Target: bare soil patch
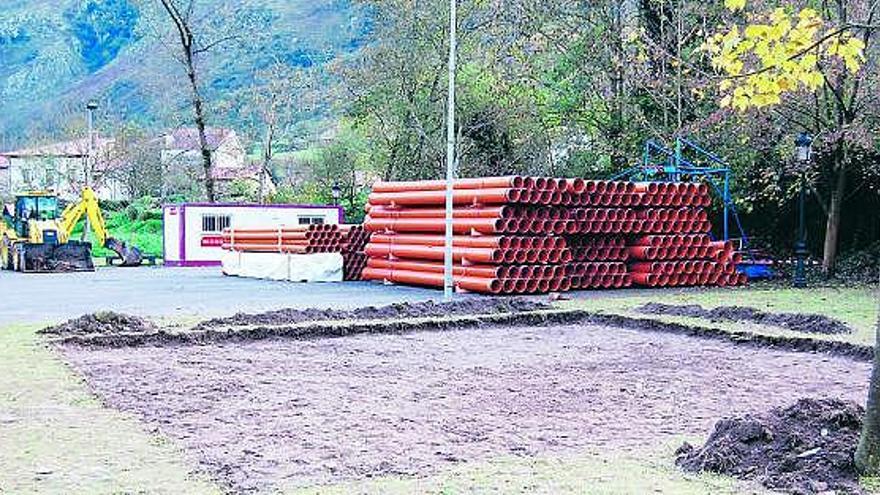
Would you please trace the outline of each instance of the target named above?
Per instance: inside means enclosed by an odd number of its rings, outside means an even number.
[[[829,492],[857,494],[861,493],[854,461],[864,409],[857,403],[831,399],[821,400],[803,399],[791,406],[774,409],[766,413],[722,420],[717,423],[713,432],[703,447],[698,449],[686,443],[679,449],[677,463],[684,469],[692,472],[709,471],[745,479],[755,479],[771,489],[800,495]]]
[[[349,310],[315,309],[286,309],[255,314],[239,313],[231,317],[207,320],[194,327],[195,330],[205,330],[216,327],[263,325],[287,325],[311,321],[378,320],[435,317],[482,314],[515,313],[533,311],[553,308],[549,304],[530,299],[512,298],[470,298],[438,303],[431,301],[415,303],[404,302],[380,307],[371,306]]]
[[[792,403],[800,397],[828,397],[861,401],[866,393],[869,364],[839,358],[738,346],[725,342],[583,324],[551,326],[489,327],[480,330],[357,335],[343,338],[306,340],[276,339],[194,345],[111,348],[61,347],[63,354],[108,405],[138,415],[152,428],[179,442],[203,470],[236,493],[259,492],[383,475],[427,475],[458,463],[509,455],[533,455],[578,452],[594,448],[639,452],[667,444],[683,436],[702,437],[719,418],[758,412]]]
[[[106,311],[87,315],[73,319],[61,324],[40,330],[39,333],[48,335],[64,337],[73,336],[108,336],[124,334],[145,334],[157,332],[159,328],[153,323],[140,317],[116,313],[111,311]]]
[[[660,303],[649,303],[637,309],[640,313],[648,314],[679,316],[699,318],[714,321],[746,322],[783,328],[799,332],[819,334],[836,334],[851,333],[852,329],[847,324],[824,315],[797,313],[771,313],[749,307],[737,306],[720,306],[709,310],[699,305],[672,305]]]

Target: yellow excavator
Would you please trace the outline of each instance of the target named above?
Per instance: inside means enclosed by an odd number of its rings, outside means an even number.
[[[91,253],[91,242],[71,240],[71,235],[78,222],[85,216],[99,244],[117,253],[122,261],[121,266],[140,266],[143,258],[139,250],[108,235],[105,222],[94,191],[86,186],[79,201],[68,205],[59,215],[58,197],[50,192],[33,192],[16,196],[14,211],[10,212],[7,207],[3,207],[3,218],[0,222],[0,268],[29,273],[84,271],[95,271]]]

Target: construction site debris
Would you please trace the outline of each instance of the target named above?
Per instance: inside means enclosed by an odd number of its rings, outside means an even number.
[[[672,305],[660,303],[648,303],[638,308],[639,312],[648,314],[692,317],[716,321],[745,322],[784,328],[799,332],[822,334],[838,334],[851,333],[852,329],[844,322],[824,315],[799,313],[772,313],[749,307],[737,306],[722,306],[706,309],[699,305]]]
[[[864,409],[859,404],[833,399],[802,399],[790,407],[773,409],[765,414],[719,420],[705,445],[698,449],[686,443],[679,450],[677,464],[687,471],[695,472],[707,471],[759,482],[771,489],[799,495],[820,493],[861,494],[854,461]]]
[[[350,310],[314,309],[286,309],[256,314],[239,313],[231,317],[208,320],[197,325],[193,330],[205,330],[221,326],[276,325],[287,325],[312,321],[382,320],[504,313],[514,313],[553,309],[550,305],[539,301],[517,298],[502,298],[478,299],[468,298],[447,302],[400,303],[379,307],[366,307]]]
[[[109,311],[104,311],[82,316],[78,318],[69,320],[65,323],[40,330],[39,333],[60,336],[87,335],[97,335],[108,336],[122,334],[144,334],[157,332],[158,328],[155,324],[145,319],[136,316],[121,314]]]

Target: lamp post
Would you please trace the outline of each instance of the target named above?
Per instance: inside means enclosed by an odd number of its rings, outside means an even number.
[[[95,100],[89,100],[86,105],[88,111],[88,115],[87,119],[88,123],[88,155],[85,170],[84,180],[86,187],[90,185],[91,168],[93,165],[96,146],[96,138],[94,132],[94,114],[98,107],[98,102]]]
[[[795,247],[796,265],[793,280],[793,286],[796,288],[802,288],[806,287],[805,265],[805,260],[808,253],[806,245],[805,206],[805,192],[806,170],[811,158],[812,137],[808,134],[804,132],[799,135],[795,141],[796,151],[796,157],[800,171],[798,209],[798,232]]]
[[[89,100],[86,105],[88,118],[88,155],[86,159],[84,174],[84,187],[91,187],[91,177],[92,167],[96,166],[96,161],[95,157],[97,145],[94,129],[95,120],[94,115],[99,103],[95,100]],[[81,241],[86,242],[90,231],[90,221],[87,215],[81,237]]]
[[[333,204],[334,206],[338,206],[342,191],[338,183],[334,183],[332,187],[331,192],[333,200]]]

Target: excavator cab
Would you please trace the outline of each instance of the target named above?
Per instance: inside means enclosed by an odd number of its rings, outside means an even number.
[[[16,201],[14,206],[15,212],[12,217],[15,231],[18,236],[24,238],[30,238],[31,221],[40,222],[48,222],[57,220],[59,214],[57,197],[38,193],[34,193],[26,195],[21,195],[16,197]],[[57,241],[57,231],[54,231],[54,236]]]

